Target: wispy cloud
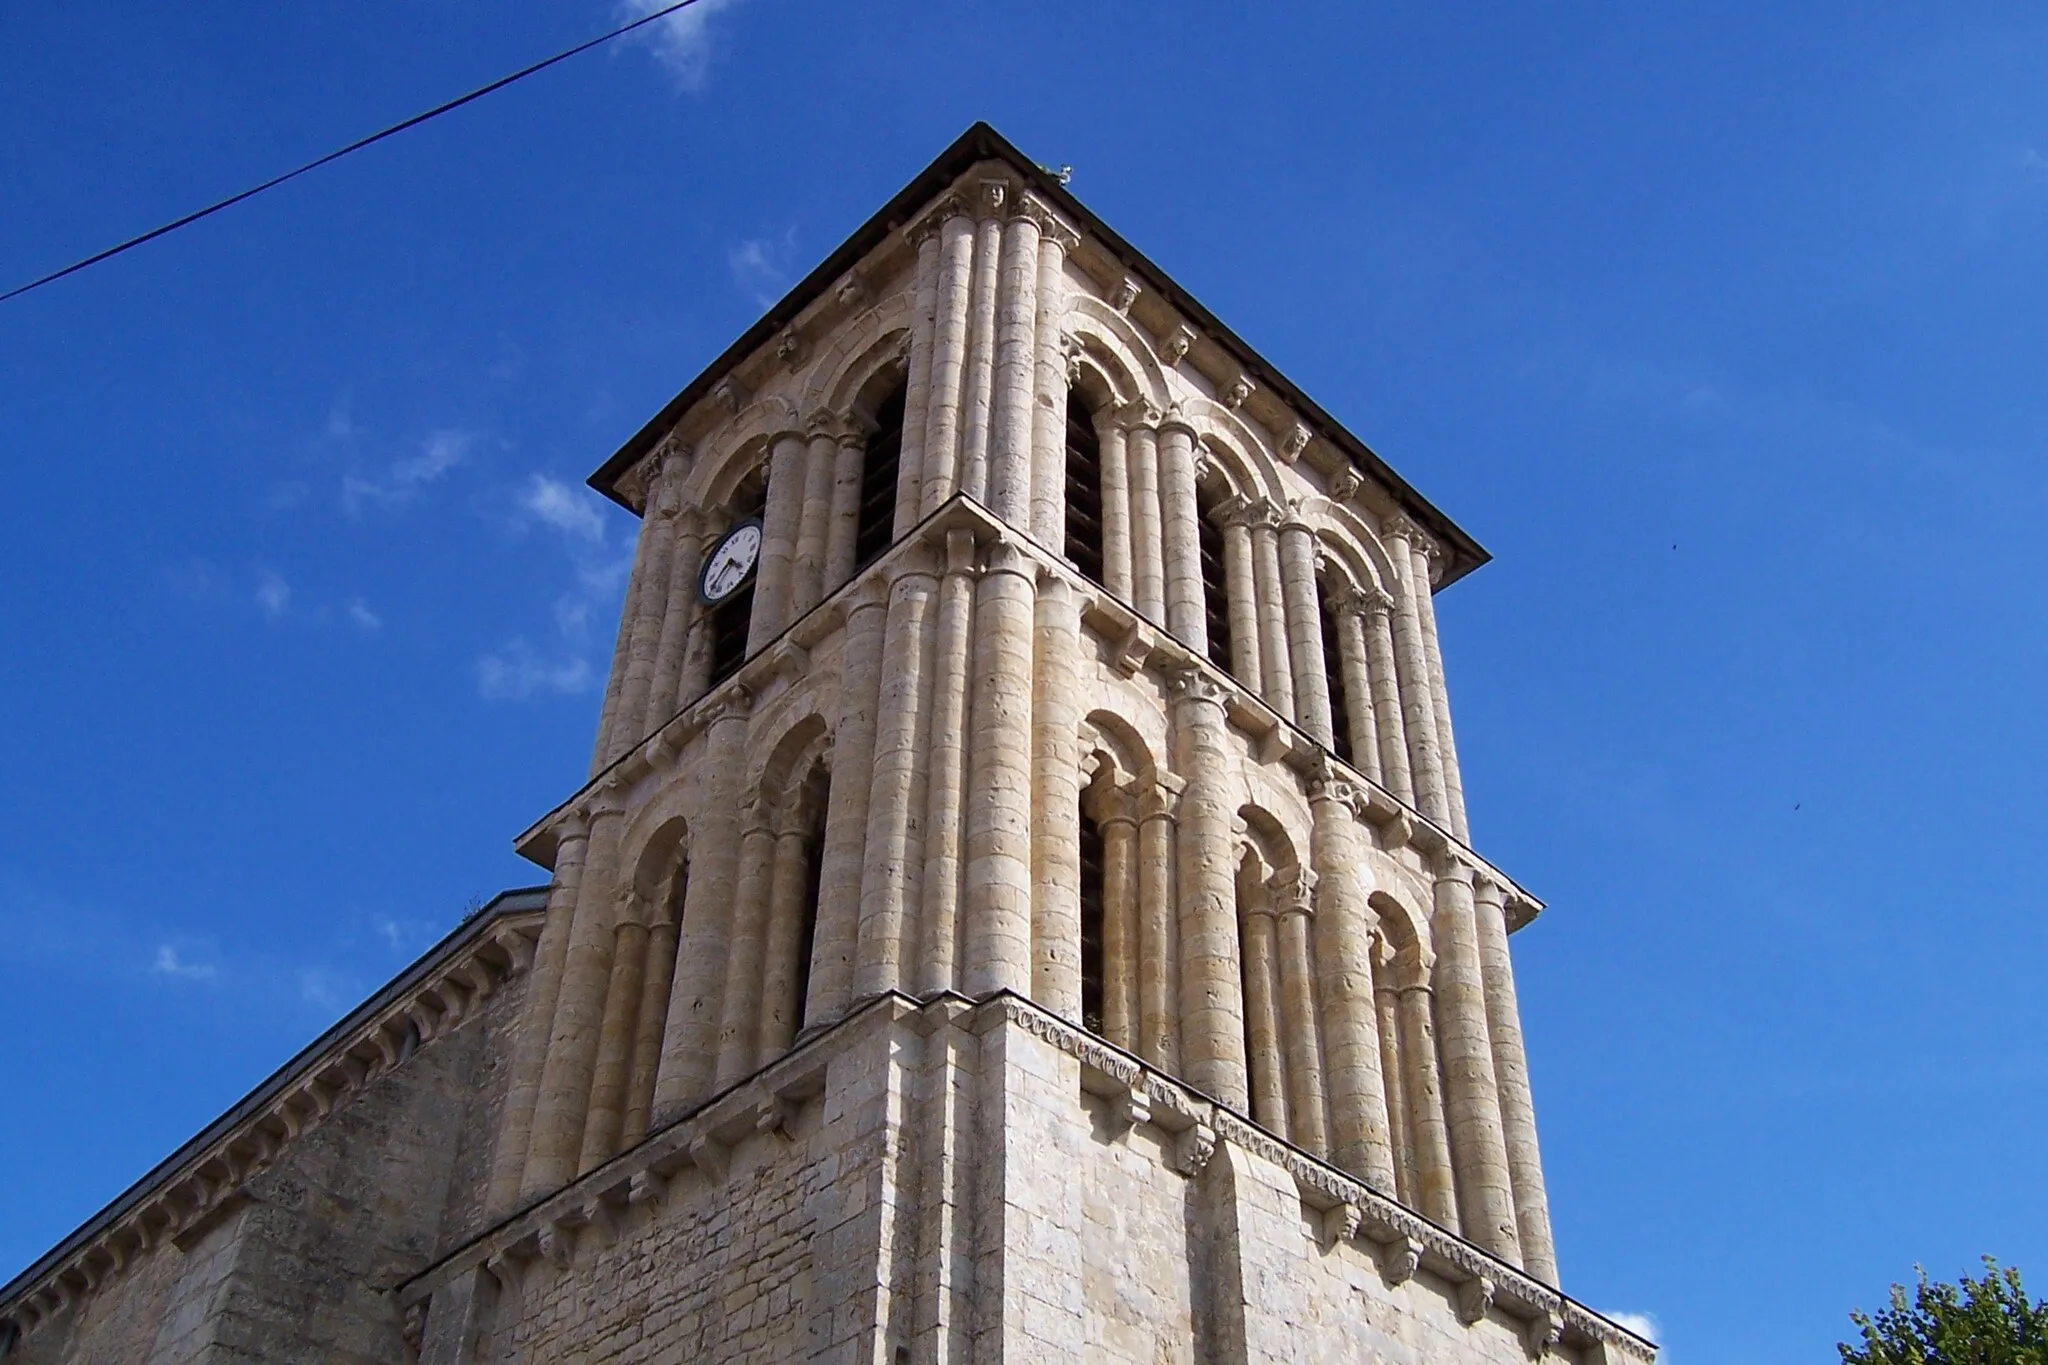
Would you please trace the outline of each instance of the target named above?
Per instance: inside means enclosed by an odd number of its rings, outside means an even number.
[[[416,453],[394,461],[375,477],[352,473],[343,478],[341,492],[343,507],[350,515],[358,515],[366,506],[403,504],[465,461],[478,440],[477,432],[448,429],[433,432],[421,442]]]
[[[573,569],[572,585],[557,597],[553,606],[554,639],[539,647],[530,636],[520,635],[478,660],[476,671],[480,695],[491,701],[521,700],[540,695],[572,695],[589,690],[599,679],[591,657],[593,622],[601,605],[615,599],[619,585],[630,566],[630,552],[613,548],[596,495],[537,472],[516,496],[515,526],[522,530],[537,526],[557,536]]]
[[[540,693],[574,694],[586,691],[591,685],[593,672],[588,659],[580,655],[542,656],[527,639],[520,637],[511,641],[500,650],[478,661],[479,692],[488,700],[521,700]]]
[[[605,539],[605,525],[592,496],[545,475],[536,473],[519,499],[519,507],[530,517],[576,540],[600,545]]]
[[[367,631],[378,630],[383,624],[382,618],[373,611],[361,597],[352,598],[346,603],[345,610],[350,622],[358,628]]]
[[[258,580],[254,595],[256,603],[264,616],[273,621],[281,618],[289,608],[292,596],[291,588],[282,576],[274,570],[264,569],[258,571]]]
[[[769,307],[786,291],[793,277],[790,263],[795,253],[795,232],[791,227],[779,238],[747,238],[728,250],[728,267],[734,284],[760,307]]]
[[[163,944],[158,947],[151,969],[154,974],[185,980],[210,982],[218,979],[218,969],[213,965],[185,961],[175,947],[169,944]]]
[[[1656,1316],[1648,1313],[1628,1312],[1606,1312],[1604,1316],[1628,1330],[1655,1343],[1662,1344],[1662,1327]],[[1659,1365],[1670,1365],[1669,1353],[1659,1349]]]
[[[701,90],[707,78],[713,46],[708,27],[712,14],[729,7],[736,0],[698,0],[688,8],[636,31],[632,37],[649,49],[682,91]],[[624,0],[617,8],[622,20],[643,17],[668,7],[675,0]]]

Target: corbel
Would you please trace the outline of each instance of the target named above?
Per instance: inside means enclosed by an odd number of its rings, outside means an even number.
[[[797,324],[791,322],[778,336],[775,354],[789,369],[794,370],[801,365],[807,353],[807,348]]]
[[[1131,308],[1143,291],[1142,285],[1133,277],[1126,275],[1112,292],[1109,302],[1111,306],[1118,314],[1128,316]]]
[[[1281,439],[1277,452],[1282,462],[1290,465],[1297,462],[1305,450],[1313,434],[1307,425],[1297,422]]]
[[[1220,394],[1219,398],[1224,407],[1233,411],[1241,408],[1256,390],[1256,386],[1247,376],[1240,374],[1227,385]]]
[[[1410,1280],[1421,1265],[1421,1247],[1415,1239],[1403,1231],[1379,1244],[1379,1267],[1382,1278],[1388,1286],[1395,1287]]]
[[[1475,1275],[1456,1286],[1455,1295],[1457,1314],[1461,1322],[1470,1327],[1483,1320],[1493,1303],[1497,1286],[1491,1276],[1483,1273]]]
[[[751,392],[737,375],[729,374],[719,380],[712,390],[712,396],[715,402],[729,414],[736,415],[746,407],[751,398]]]
[[[1522,1333],[1523,1343],[1532,1360],[1539,1361],[1556,1348],[1562,1338],[1562,1321],[1557,1313],[1546,1307],[1539,1310],[1524,1322]]]
[[[1165,368],[1174,369],[1187,354],[1196,340],[1196,334],[1189,324],[1181,322],[1163,339],[1160,349],[1160,357]]]
[[[699,1134],[688,1143],[686,1153],[692,1164],[712,1183],[721,1184],[725,1181],[729,1167],[730,1149],[707,1134]]]
[[[1363,1214],[1359,1204],[1345,1201],[1323,1211],[1319,1229],[1323,1246],[1326,1250],[1350,1241],[1357,1236],[1363,1221]]]
[[[1177,1135],[1174,1141],[1173,1164],[1175,1169],[1185,1176],[1192,1178],[1200,1175],[1214,1155],[1216,1148],[1216,1131],[1210,1124],[1198,1120]]]

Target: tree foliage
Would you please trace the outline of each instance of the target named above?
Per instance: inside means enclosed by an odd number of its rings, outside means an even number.
[[[1982,1280],[1963,1276],[1959,1284],[1930,1283],[1924,1270],[1917,1268],[1917,1286],[1909,1303],[1905,1287],[1892,1285],[1888,1307],[1873,1317],[1858,1309],[1851,1316],[1861,1335],[1861,1345],[1837,1344],[1842,1365],[2048,1365],[2048,1301],[2029,1301],[2016,1268],[2002,1268],[1988,1255]]]

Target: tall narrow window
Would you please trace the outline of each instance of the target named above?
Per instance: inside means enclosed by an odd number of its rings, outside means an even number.
[[[1224,564],[1224,546],[1223,533],[1216,510],[1217,498],[1206,492],[1198,492],[1198,548],[1209,657],[1218,667],[1227,671],[1231,668],[1231,639],[1227,585]]]
[[[1100,582],[1103,574],[1102,508],[1100,452],[1092,415],[1081,395],[1070,388],[1068,395],[1065,428],[1065,483],[1066,509],[1063,552],[1089,580]]]
[[[1319,581],[1317,585],[1320,621],[1327,689],[1329,694],[1332,732],[1332,750],[1339,759],[1347,763],[1355,762],[1351,739],[1351,730],[1347,696],[1344,686],[1342,658],[1338,623],[1330,605],[1332,598],[1327,582]]]
[[[1084,811],[1080,815],[1080,888],[1082,1021],[1085,1028],[1098,1034],[1104,1033],[1105,1007],[1105,922],[1106,904],[1104,838],[1099,824]]]
[[[892,538],[905,413],[905,389],[899,385],[881,405],[875,415],[877,429],[867,442],[863,459],[855,547],[856,569],[870,564],[888,548]]]
[[[750,580],[743,588],[714,608],[711,617],[712,642],[708,686],[715,686],[736,671],[744,661],[754,595],[754,583]],[[736,492],[732,503],[735,525],[749,518],[759,518],[764,514],[767,494],[766,466],[749,476]]]

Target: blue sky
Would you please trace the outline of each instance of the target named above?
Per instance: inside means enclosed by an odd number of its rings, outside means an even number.
[[[0,311],[0,571],[0,1034],[11,1042],[0,1128],[0,1277],[32,1259],[498,888],[533,881],[508,839],[582,777],[633,525],[580,480],[763,309],[976,117],[1073,175],[1072,189],[1465,526],[1497,557],[1439,600],[1476,843],[1551,905],[1516,947],[1565,1288],[1598,1308],[1650,1316],[1678,1365],[1816,1360],[1916,1262],[1951,1277],[1989,1251],[2048,1284],[2044,719],[2048,384],[2048,14],[2021,5],[829,5],[810,0],[703,0],[690,28],[597,53]],[[310,0],[291,5],[89,3],[0,7],[0,279],[10,286],[610,26],[609,0]]]

